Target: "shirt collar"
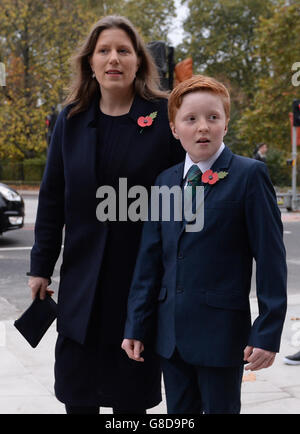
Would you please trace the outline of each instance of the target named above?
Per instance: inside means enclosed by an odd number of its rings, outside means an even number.
[[[183,178],[185,178],[187,174],[188,171],[192,165],[197,164],[202,173],[211,168],[214,163],[218,158],[224,149],[225,147],[225,143],[224,145],[223,141],[220,147],[216,153],[207,160],[203,161],[199,161],[198,163],[194,163],[191,159],[188,153],[186,153],[184,168],[183,174]]]

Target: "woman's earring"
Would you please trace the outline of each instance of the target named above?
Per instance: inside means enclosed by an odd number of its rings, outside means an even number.
[[[94,80],[95,76],[95,73],[93,72],[92,77]]]

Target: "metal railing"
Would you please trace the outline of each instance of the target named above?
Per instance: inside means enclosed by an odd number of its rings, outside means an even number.
[[[287,191],[289,192],[283,193],[277,193],[277,203],[280,209],[281,208],[286,208],[288,212],[289,211],[293,211],[293,196],[292,190]],[[300,194],[297,194],[296,197],[295,209],[294,210],[300,210]]]

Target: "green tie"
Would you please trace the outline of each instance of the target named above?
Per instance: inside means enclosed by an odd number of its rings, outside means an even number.
[[[187,174],[187,186],[191,186],[192,188],[192,198],[194,198],[196,193],[196,186],[201,186],[202,184],[201,177],[202,179],[202,173],[199,168],[196,164],[195,164],[191,166]]]

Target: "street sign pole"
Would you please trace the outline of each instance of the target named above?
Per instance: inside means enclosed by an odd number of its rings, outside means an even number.
[[[292,209],[294,212],[297,208],[297,127],[293,125],[292,132],[292,157],[293,161],[292,174]]]

